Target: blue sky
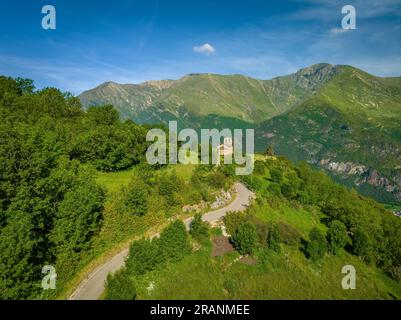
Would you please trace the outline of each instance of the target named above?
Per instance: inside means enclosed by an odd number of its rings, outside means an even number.
[[[0,4],[0,74],[16,77],[26,77],[35,80],[37,87],[54,86],[76,94],[109,80],[124,83],[136,83],[152,79],[177,79],[188,73],[200,73],[243,74],[262,79],[266,79],[294,72],[298,69],[316,63],[349,64],[381,76],[401,76],[401,0],[328,0],[324,1],[312,0],[229,0],[176,0],[116,0],[112,1],[90,0],[45,0],[2,0]],[[357,29],[341,33],[342,6],[347,4],[355,5],[357,15]],[[57,30],[45,30],[41,28],[41,8],[48,4],[54,5],[57,12]]]

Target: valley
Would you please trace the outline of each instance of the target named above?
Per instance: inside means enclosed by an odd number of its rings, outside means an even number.
[[[339,182],[354,188],[366,195],[388,204],[401,204],[401,78],[379,78],[350,66],[334,66],[322,63],[302,69],[293,74],[268,80],[259,80],[240,75],[226,76],[211,74],[191,74],[178,80],[152,81],[137,85],[121,85],[114,83],[107,83],[83,93],[79,97],[85,107],[110,103],[118,109],[123,119],[131,119],[140,123],[167,123],[171,120],[177,120],[179,128],[193,128],[197,130],[204,128],[255,129],[255,149],[261,153],[271,144],[277,154],[283,155],[296,162],[305,161],[316,168],[324,170]]]
[[[54,88],[36,90],[31,80],[0,77],[0,133],[5,143],[0,145],[0,193],[1,197],[0,210],[0,298],[5,299],[37,299],[100,298],[110,300],[177,298],[210,299],[396,299],[400,298],[401,235],[401,220],[389,210],[399,206],[391,204],[385,206],[347,187],[338,184],[311,163],[301,162],[303,156],[324,154],[318,164],[338,173],[363,176],[373,165],[377,168],[368,175],[367,182],[381,181],[384,187],[390,185],[380,175],[396,170],[397,159],[381,151],[380,136],[397,156],[397,102],[388,111],[388,127],[362,134],[373,123],[386,124],[380,113],[372,113],[372,122],[364,122],[361,116],[350,117],[339,107],[331,103],[333,92],[320,88],[315,95],[291,110],[260,123],[250,124],[263,128],[270,121],[268,139],[294,135],[283,122],[287,121],[297,133],[306,119],[310,131],[303,131],[306,138],[295,138],[308,146],[308,154],[296,153],[296,145],[286,138],[288,157],[281,156],[279,140],[264,152],[256,155],[252,175],[236,176],[236,164],[217,165],[150,165],[144,156],[149,145],[145,135],[154,126],[121,119],[117,110],[111,105],[89,107],[84,111],[79,99]],[[358,270],[357,291],[345,291],[340,286],[342,277],[341,266],[350,263]],[[53,265],[57,273],[57,285],[54,290],[42,290],[42,265]],[[346,153],[341,148],[346,140],[351,140],[367,152]],[[232,197],[232,186],[237,186],[239,197]],[[287,158],[296,156],[294,163]]]
[[[346,4],[339,0],[165,1],[74,1],[59,0],[47,5],[18,0],[1,2],[0,83],[0,301],[3,314],[24,311],[43,318],[55,305],[55,315],[76,316],[82,304],[94,318],[96,312],[113,317],[123,309],[131,318],[182,318],[245,315],[254,318],[270,316],[276,307],[281,317],[292,311],[299,318],[305,306],[305,316],[360,314],[361,310],[382,313],[400,305],[401,290],[401,0],[359,0]],[[314,311],[321,304],[324,313]]]

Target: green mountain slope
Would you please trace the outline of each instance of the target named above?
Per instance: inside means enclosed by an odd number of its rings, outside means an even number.
[[[259,157],[252,175],[244,176],[242,182],[255,193],[256,201],[252,201],[245,211],[227,213],[215,228],[211,228],[198,216],[191,225],[189,234],[185,232],[185,228],[181,221],[175,221],[160,232],[160,236],[149,240],[134,241],[131,245],[125,267],[107,279],[105,298],[132,300],[135,292],[135,299],[342,299],[401,299],[401,220],[372,200],[361,196],[356,192],[334,183],[325,174],[313,170],[307,165],[294,166],[284,157]],[[345,274],[341,272],[346,265],[352,265],[356,271],[355,290],[344,290],[342,285]],[[226,166],[203,168],[195,167],[192,177],[187,176],[192,182],[195,175],[206,170],[219,170],[229,173]],[[121,282],[131,284],[123,287]],[[318,241],[315,234],[320,234]],[[161,255],[162,251],[170,254]]]
[[[263,147],[266,143],[275,145],[276,152],[284,154],[296,161],[305,160],[328,171],[339,181],[357,188],[361,191],[382,201],[397,202],[401,201],[401,83],[400,78],[378,78],[357,69],[346,66],[339,66],[340,72],[316,94],[302,103],[299,107],[285,114],[260,124],[258,128],[259,134],[258,144]]]
[[[163,91],[171,86],[173,82],[170,80],[164,80],[160,81],[150,81],[138,85],[130,84],[118,84],[114,82],[106,82],[95,88],[82,93],[79,97],[84,107],[109,104],[114,105],[118,110],[122,118],[131,118],[146,110],[152,105],[153,101],[161,95]]]
[[[106,83],[92,90],[84,92],[79,97],[85,107],[109,103],[116,106],[123,118],[129,118],[141,123],[165,123],[169,120],[178,120],[179,127],[204,128],[256,128],[256,148],[260,151],[264,150],[268,144],[274,144],[277,153],[285,155],[295,161],[305,160],[327,171],[338,181],[357,188],[360,192],[385,202],[401,203],[401,78],[380,78],[349,66],[333,66],[329,64],[318,64],[300,70],[293,74],[268,80],[259,80],[239,75],[226,76],[209,74],[192,74],[175,81],[170,80],[149,82],[137,85],[121,85],[113,83]]]
[[[179,119],[185,123],[192,124],[194,118],[215,114],[222,117],[235,118],[250,123],[258,122],[269,119],[291,109],[310,96],[325,83],[332,78],[336,71],[335,67],[325,64],[321,64],[303,69],[292,75],[275,78],[271,80],[259,80],[240,75],[190,74],[176,81],[154,81],[136,85],[107,82],[94,89],[82,93],[79,97],[85,107],[92,105],[113,104],[120,112],[124,118],[129,118],[141,122],[156,122],[174,118]]]

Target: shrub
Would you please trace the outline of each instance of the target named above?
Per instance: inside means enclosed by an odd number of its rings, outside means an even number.
[[[309,258],[313,260],[318,260],[316,259],[322,258],[327,251],[327,241],[325,236],[324,233],[315,227],[311,231],[309,235],[309,241],[306,246],[306,252]]]
[[[279,184],[275,183],[272,183],[268,185],[267,190],[271,195],[275,196],[279,196],[283,195],[281,193],[281,188]]]
[[[254,191],[259,190],[262,188],[263,184],[263,180],[260,178],[256,176],[248,175],[250,176],[244,176],[243,175],[242,180],[247,186],[247,187]]]
[[[257,236],[258,242],[261,246],[263,246],[267,245],[269,230],[269,225],[265,222],[258,219],[251,215],[250,220],[254,225],[256,229]]]
[[[245,212],[229,212],[224,216],[223,220],[226,227],[226,230],[229,235],[234,235],[240,225],[247,221]]]
[[[135,179],[130,185],[126,195],[125,204],[129,212],[133,214],[138,216],[142,216],[146,214],[148,210],[148,198],[147,185],[143,182],[139,180]]]
[[[179,177],[177,175],[175,171],[174,171],[169,174],[162,175],[159,179],[159,191],[160,195],[165,196],[169,196],[173,195],[174,192],[179,192],[183,190],[184,186],[184,181]]]
[[[217,171],[210,174],[209,173],[208,180],[209,184],[214,187],[220,189],[224,187],[226,183],[226,177],[223,172]]]
[[[206,222],[202,220],[202,215],[199,213],[195,215],[195,216],[191,223],[190,228],[190,233],[193,238],[198,241],[203,241],[209,237],[209,224]]]
[[[125,268],[124,270],[120,270],[113,274],[109,274],[106,281],[106,295],[105,300],[131,300],[135,299],[136,295],[136,291],[134,281],[130,277]]]
[[[243,255],[246,254],[252,254],[256,246],[257,240],[257,235],[255,226],[251,223],[249,222],[245,222],[239,226],[233,237],[233,241],[235,246],[239,253]]]
[[[184,181],[179,177],[177,175],[175,171],[171,172],[173,173],[162,175],[159,179],[159,194],[165,197],[166,202],[169,207],[174,207],[182,204],[181,197],[177,194],[182,191],[184,187]]]
[[[137,275],[141,275],[149,271],[156,269],[163,261],[163,255],[160,254],[160,249],[156,241],[146,240],[141,240],[133,242],[130,248],[129,255],[126,262],[127,269],[130,274]]]
[[[159,239],[157,240],[160,246],[161,252],[166,260],[171,261],[178,261],[182,259],[185,255],[191,252],[191,245],[189,241],[188,234],[182,221],[178,220],[172,223],[166,228],[162,232]]]
[[[274,224],[269,227],[268,242],[268,247],[272,250],[276,252],[280,252],[281,251],[280,244],[280,232],[278,227],[277,224]]]
[[[347,243],[349,239],[346,226],[340,221],[336,220],[334,220],[329,224],[329,228],[327,234],[327,238],[329,250],[334,254],[336,254],[340,249],[344,248]]]
[[[363,230],[361,229],[357,229],[353,232],[352,239],[352,252],[363,260],[367,262],[374,262],[374,250],[373,243],[371,239],[367,233]]]
[[[225,164],[218,167],[219,172],[220,171],[227,177],[236,177],[235,170],[235,165],[231,164]],[[227,179],[226,177],[225,179]]]
[[[280,168],[272,168],[270,171],[271,180],[272,182],[280,185],[282,181],[283,177],[283,170]]]
[[[296,246],[300,243],[301,235],[299,231],[290,225],[286,223],[282,222],[278,222],[278,227],[280,235],[280,242],[284,243],[284,244]]]

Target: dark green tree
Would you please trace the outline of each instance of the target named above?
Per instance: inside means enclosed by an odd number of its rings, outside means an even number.
[[[57,213],[51,238],[58,247],[58,250],[66,250],[74,252],[78,252],[84,249],[88,249],[89,241],[92,237],[99,230],[102,217],[104,194],[103,190],[96,185],[88,183],[80,185],[77,188],[66,193],[64,200],[60,204],[59,209]]]
[[[33,298],[33,294],[37,293],[39,286],[34,282],[38,282],[41,277],[41,269],[46,258],[46,252],[45,239],[36,234],[35,225],[31,217],[23,212],[14,212],[13,217],[9,220],[7,226],[2,229],[0,233],[0,273],[1,277],[0,284],[0,299],[26,299]]]
[[[118,270],[115,274],[109,274],[106,281],[106,295],[105,300],[134,300],[136,296],[136,291],[135,284],[126,269]]]
[[[269,227],[268,242],[268,247],[272,250],[278,253],[281,251],[280,242],[280,232],[279,228],[277,224],[274,224]]]
[[[236,248],[240,254],[251,254],[253,253],[257,243],[257,234],[255,226],[251,223],[249,222],[245,222],[239,226],[233,237],[233,241]]]
[[[226,183],[226,176],[220,171],[215,171],[217,172],[210,173],[208,176],[208,181],[210,185],[216,188],[218,188],[220,189],[224,187]]]
[[[188,233],[183,222],[179,220],[175,220],[177,221],[172,222],[169,226],[162,231],[159,239],[158,240],[161,251],[161,253],[167,261],[178,261],[191,252],[191,245],[189,240]]]
[[[30,94],[34,92],[35,88],[34,83],[33,85],[33,80],[24,78],[17,77],[15,80],[19,89],[21,94]]]
[[[119,114],[117,110],[111,105],[104,105],[106,106],[102,106],[90,107],[87,112],[88,118],[89,120],[98,125],[105,125],[109,126],[115,124],[116,124],[119,119]]]
[[[155,240],[156,241],[146,240],[140,240],[132,242],[130,249],[129,255],[126,261],[126,266],[129,273],[133,275],[140,275],[144,274],[149,271],[156,269],[163,262],[163,256],[160,251],[159,242]]]
[[[148,187],[145,183],[138,179],[134,179],[129,186],[127,191],[125,203],[129,212],[131,212],[135,215],[142,216],[146,214],[148,209]]]
[[[202,214],[198,213],[191,222],[190,229],[190,233],[193,238],[198,241],[203,241],[209,238],[209,224],[206,222],[202,220]]]
[[[331,253],[336,254],[340,249],[344,248],[347,243],[349,240],[347,229],[345,225],[340,221],[336,220],[334,220],[330,222],[328,232],[327,230],[327,235],[328,247],[331,252]]]
[[[327,241],[325,236],[324,233],[315,227],[310,231],[309,236],[309,240],[306,246],[306,252],[309,258],[313,260],[317,260],[323,257],[324,255],[327,251]]]
[[[247,217],[245,213],[243,212],[227,212],[227,213],[223,218],[227,233],[230,235],[234,235],[237,230],[238,230],[239,226],[247,221]]]
[[[368,233],[361,228],[357,228],[357,229],[353,231],[352,240],[352,252],[359,257],[364,260],[368,262],[374,262],[374,249],[373,242]]]

